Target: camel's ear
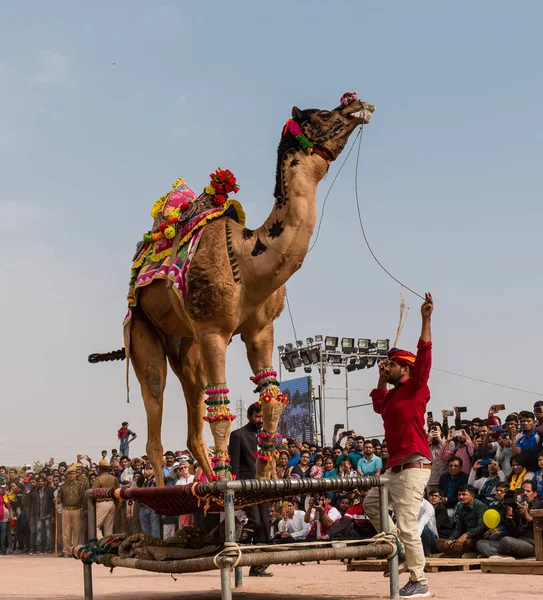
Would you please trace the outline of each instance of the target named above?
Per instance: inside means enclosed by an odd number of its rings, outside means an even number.
[[[302,111],[296,106],[294,106],[292,110],[292,118],[295,120],[301,120],[302,115]]]

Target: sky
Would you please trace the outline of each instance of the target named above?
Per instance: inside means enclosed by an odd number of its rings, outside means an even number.
[[[241,186],[240,199],[252,229],[261,224],[272,208],[277,142],[292,107],[332,109],[346,90],[357,90],[361,99],[377,105],[371,123],[364,128],[359,175],[359,195],[366,232],[379,261],[417,293],[433,292],[434,367],[541,393],[539,397],[432,371],[430,411],[467,404],[469,417],[483,416],[491,403],[505,403],[508,410],[530,408],[543,394],[540,378],[542,218],[541,169],[543,148],[541,3],[526,1],[514,8],[500,0],[474,2],[278,1],[271,3],[100,1],[90,3],[5,3],[0,24],[0,238],[1,392],[0,465],[49,459],[73,461],[78,452],[97,457],[100,449],[116,447],[116,431],[124,419],[138,435],[131,454],[145,453],[146,417],[135,375],[131,372],[131,402],[126,403],[123,363],[89,365],[87,354],[120,348],[131,260],[136,243],[151,224],[150,208],[179,176],[197,191],[207,184],[208,173],[219,166],[233,170]],[[365,247],[357,217],[354,190],[355,161],[351,155],[329,196],[317,244],[286,286],[298,338],[318,335],[395,339],[401,287],[380,270]],[[165,397],[163,431],[164,449],[186,448],[185,402],[178,382],[170,372]],[[227,375],[233,406],[240,396],[248,406],[255,398],[243,346],[238,337],[229,347]],[[375,435],[382,431],[380,417],[366,407],[350,410],[350,425],[360,433]],[[410,311],[400,344],[414,350],[420,329],[419,299],[406,291]],[[354,373],[350,379],[352,405],[364,402],[378,375],[374,369]],[[329,425],[345,420],[344,390],[327,392],[326,420]],[[295,341],[287,311],[276,321],[276,345]],[[340,164],[338,160],[318,189],[318,210]],[[341,388],[345,379],[329,375],[327,386]]]

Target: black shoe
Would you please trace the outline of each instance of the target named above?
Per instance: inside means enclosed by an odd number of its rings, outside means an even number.
[[[249,572],[249,576],[252,577],[270,577],[274,576],[274,574],[266,570],[266,567],[259,566],[257,567],[251,567]]]

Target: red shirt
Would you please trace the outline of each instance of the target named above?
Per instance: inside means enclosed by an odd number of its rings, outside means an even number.
[[[359,502],[358,504],[352,506],[345,512],[344,517],[351,519],[355,524],[357,524],[369,522],[369,518],[365,514],[363,510],[363,502]]]
[[[373,401],[374,411],[382,416],[389,455],[387,462],[387,469],[398,465],[404,459],[415,453],[421,454],[431,460],[428,438],[425,428],[425,415],[427,403],[430,398],[430,393],[427,383],[430,376],[432,343],[419,340],[418,345],[417,359],[412,370],[412,377],[396,386],[391,391],[375,389],[369,394]]]

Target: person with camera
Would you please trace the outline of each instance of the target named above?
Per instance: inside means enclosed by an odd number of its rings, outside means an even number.
[[[462,458],[462,471],[468,475],[472,466],[472,458],[474,447],[471,439],[465,429],[460,429],[450,428],[448,434],[447,439],[441,451],[441,460],[448,461],[453,457]]]
[[[441,451],[445,443],[443,436],[442,429],[440,424],[432,420],[429,427],[428,440],[431,454],[432,466],[427,487],[427,494],[431,487],[432,488],[438,486],[441,475],[447,471],[447,461],[441,459]]]
[[[489,506],[496,498],[496,486],[501,482],[505,482],[505,475],[500,466],[495,460],[489,459],[479,459],[474,463],[467,482],[474,487],[478,492],[477,499],[483,502]],[[486,466],[488,470],[488,477],[482,477],[476,478],[479,470],[482,466]]]
[[[327,533],[328,529],[330,528],[342,518],[342,513],[336,508],[331,505],[331,500],[326,495],[316,494],[309,500],[308,507],[305,513],[304,521],[311,524],[309,536],[319,538]],[[350,502],[345,508],[346,511],[349,506]]]
[[[418,516],[431,468],[431,457],[425,425],[426,407],[431,395],[428,386],[432,360],[431,321],[433,302],[431,294],[427,293],[421,308],[422,326],[417,355],[395,348],[389,350],[388,359],[379,363],[379,379],[376,388],[370,394],[375,412],[382,416],[389,455],[386,474],[389,500],[396,514],[397,525],[390,518],[388,523],[381,524],[380,517],[378,488],[372,488],[364,500],[364,509],[377,531],[385,530],[398,535],[405,549],[405,561],[400,560],[400,573],[408,567],[410,574],[409,582],[400,590],[400,598],[417,598],[430,596],[427,577],[424,571],[425,561],[423,548],[418,528]],[[389,392],[387,385],[393,386]]]
[[[455,528],[448,540],[439,539],[435,542],[437,550],[451,556],[461,557],[466,553],[470,553],[474,551],[479,540],[483,535],[487,528],[483,520],[483,516],[488,507],[483,503],[475,498],[477,494],[476,489],[468,484],[460,486],[458,490],[458,497],[459,503],[455,515]]]
[[[506,536],[498,540],[480,540],[477,544],[477,550],[487,558],[494,557],[503,558],[507,557],[520,558],[527,558],[535,556],[535,550],[533,526],[533,520],[529,510],[543,508],[543,499],[537,497],[536,488],[533,481],[523,481],[521,490],[511,490],[505,493],[504,504],[506,508],[505,529]]]

